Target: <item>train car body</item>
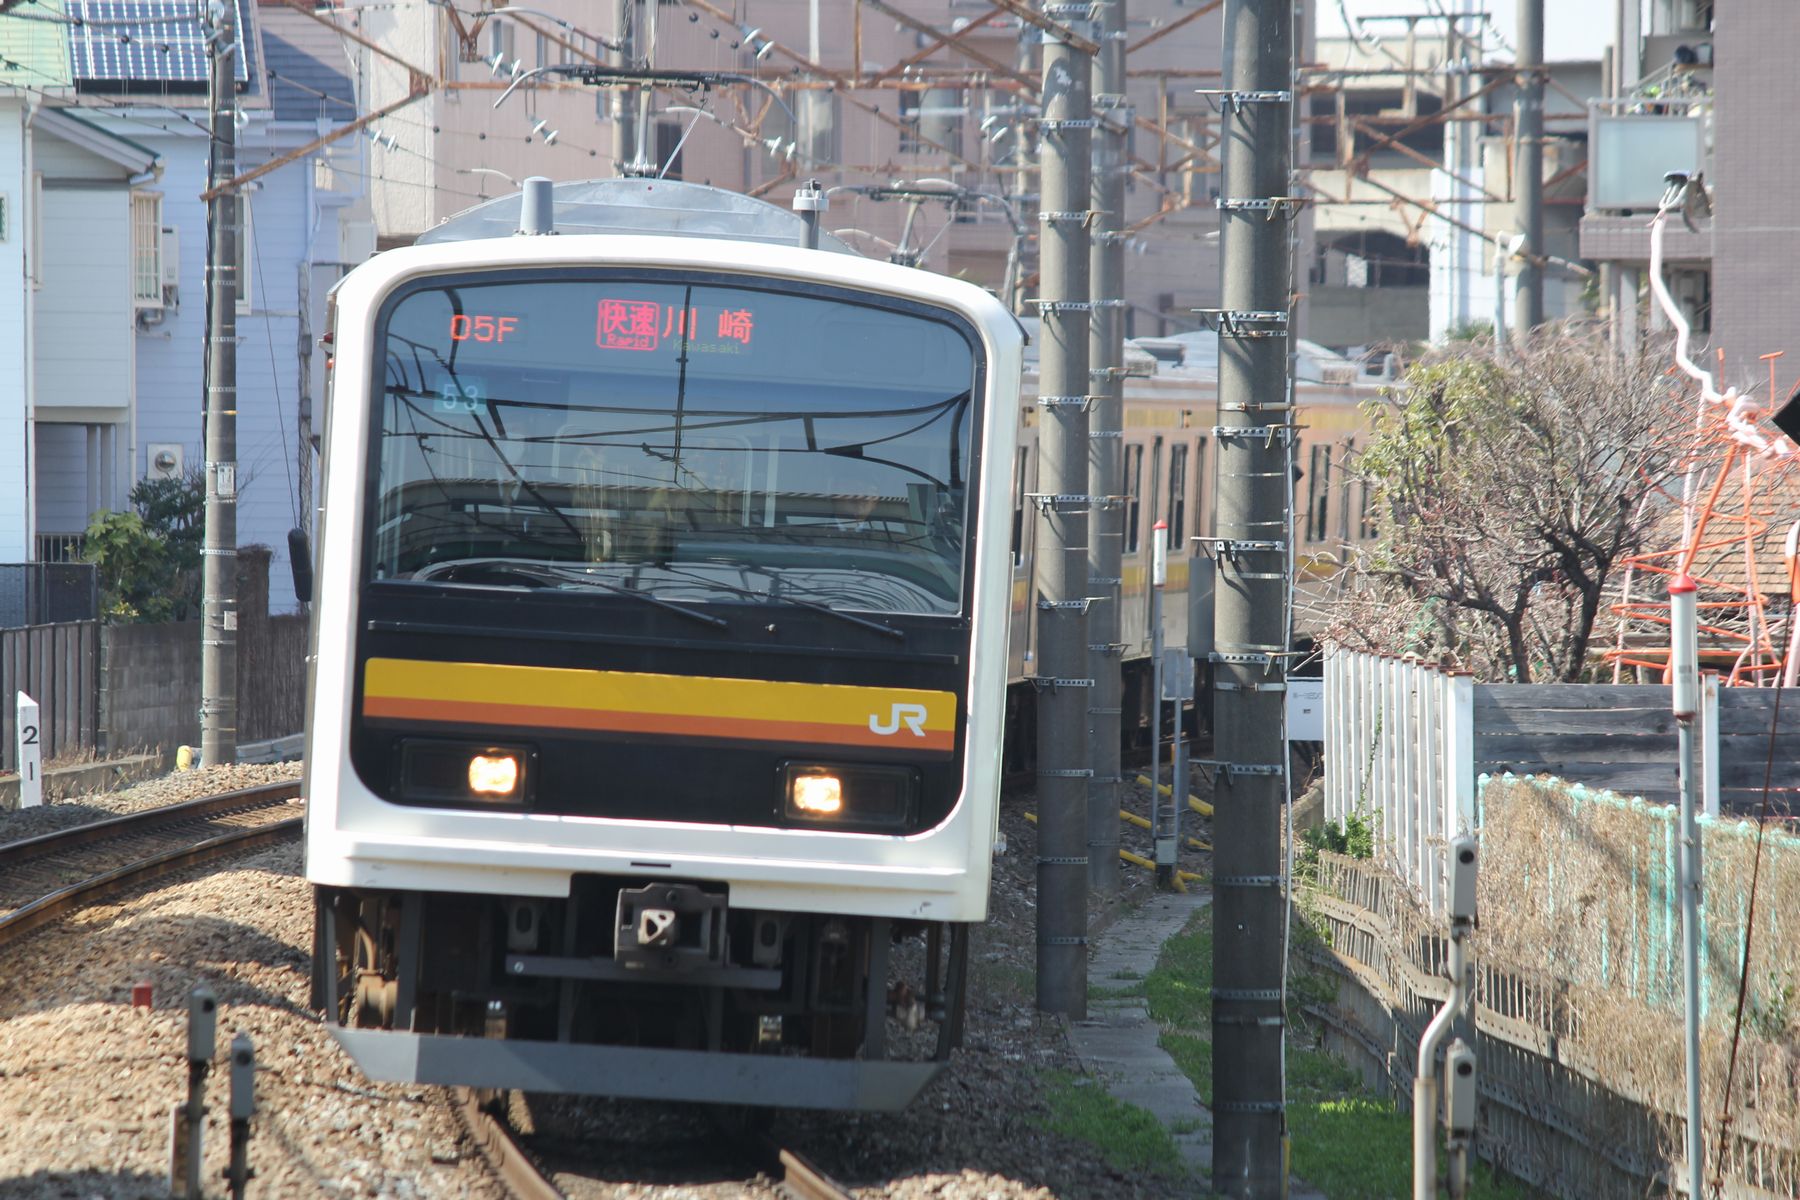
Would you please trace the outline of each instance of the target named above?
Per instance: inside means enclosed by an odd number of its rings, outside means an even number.
[[[1195,562],[1211,552],[1206,539],[1215,535],[1215,490],[1218,484],[1216,336],[1197,333],[1128,342],[1123,425],[1123,550],[1121,636],[1125,679],[1123,720],[1128,734],[1147,725],[1150,702],[1151,604],[1149,577],[1152,526],[1160,519],[1168,522],[1170,554],[1162,611],[1164,642],[1170,649],[1188,646],[1188,590]],[[1368,379],[1359,365],[1304,341],[1297,355],[1290,436],[1295,470],[1293,509],[1296,635],[1304,642],[1316,617],[1314,602],[1334,580],[1347,548],[1368,542],[1374,534],[1365,489],[1345,470],[1368,426],[1365,403],[1381,394],[1384,384]],[[1017,686],[1033,674],[1035,642],[1034,563],[1036,526],[1028,499],[1037,487],[1035,360],[1028,349],[1012,480],[1013,619],[1008,646],[1008,679]],[[1030,693],[1015,686],[1015,708],[1030,703]]]
[[[959,1037],[969,924],[984,920],[996,827],[1012,569],[1008,554],[1023,332],[985,291],[941,276],[796,245],[797,220],[765,205],[690,185],[622,180],[556,187],[557,236],[516,236],[518,197],[478,209],[428,243],[379,255],[335,289],[306,757],[306,874],[316,893],[314,1004],[373,1079],[652,1098],[840,1108],[898,1108],[926,1083]],[[938,1026],[906,1059],[886,1035],[891,1017]],[[924,944],[907,977],[892,952],[904,935]]]

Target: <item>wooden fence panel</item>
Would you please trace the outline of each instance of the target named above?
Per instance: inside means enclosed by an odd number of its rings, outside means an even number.
[[[1489,685],[1475,687],[1476,762],[1479,773],[1550,774],[1574,782],[1672,804],[1679,800],[1677,725],[1670,710],[1669,689],[1661,686],[1587,684]],[[1719,703],[1721,812],[1752,813],[1760,801],[1765,773],[1771,776],[1772,812],[1789,813],[1800,803],[1800,779],[1791,765],[1800,761],[1800,696],[1783,696],[1779,729],[1774,729],[1775,693],[1772,689],[1722,688]],[[1771,732],[1775,767],[1770,772]]]
[[[12,772],[17,769],[16,693],[23,690],[40,705],[42,757],[47,761],[59,755],[95,747],[98,697],[98,625],[93,621],[0,630],[0,771]]]

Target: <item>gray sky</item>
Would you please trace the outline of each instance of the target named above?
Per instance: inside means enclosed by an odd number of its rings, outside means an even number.
[[[1597,60],[1612,37],[1613,5],[1610,0],[1545,0],[1546,25],[1545,40],[1546,57],[1552,61]],[[1457,0],[1343,0],[1342,6],[1351,16],[1382,15],[1440,11],[1457,6]],[[1485,0],[1485,6],[1507,46],[1517,44],[1517,0]],[[1319,14],[1318,33],[1325,37],[1341,36],[1345,33],[1338,0],[1314,0]],[[1396,22],[1380,22],[1366,27],[1379,36],[1402,35],[1404,27]],[[1502,48],[1496,52],[1502,58],[1510,55]]]

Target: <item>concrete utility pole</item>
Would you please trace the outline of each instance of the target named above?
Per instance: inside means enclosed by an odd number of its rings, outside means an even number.
[[[1287,496],[1292,426],[1289,417],[1291,255],[1287,228],[1293,95],[1294,0],[1226,0],[1224,8],[1224,94],[1220,97],[1223,164],[1219,205],[1222,249],[1217,446],[1219,458],[1214,637],[1215,741],[1220,762],[1214,820],[1215,880],[1213,1030],[1215,1131],[1213,1189],[1236,1200],[1260,1200],[1285,1195],[1282,1057],[1285,905],[1280,838],[1285,786],[1284,700],[1291,528]]]
[[[1053,33],[1044,34],[1042,105],[1039,123],[1040,203],[1040,298],[1035,302],[1041,316],[1038,528],[1035,559],[1037,602],[1037,794],[1039,809],[1037,1003],[1040,1010],[1080,1017],[1086,1013],[1087,975],[1086,932],[1088,877],[1088,704],[1092,689],[1088,650],[1088,403],[1089,271],[1090,59]]]
[[[637,140],[637,115],[640,99],[637,89],[627,85],[614,88],[611,101],[612,145],[615,172],[622,176],[638,174],[633,168],[642,156]],[[617,0],[615,11],[618,65],[627,69],[637,66],[637,39],[636,0]]]
[[[1518,10],[1517,84],[1518,90],[1516,130],[1518,166],[1515,175],[1519,232],[1524,238],[1517,284],[1514,324],[1522,343],[1531,330],[1544,322],[1543,269],[1535,259],[1546,253],[1543,241],[1543,174],[1544,20],[1543,0],[1520,0]]]
[[[1092,311],[1089,338],[1089,376],[1093,405],[1089,414],[1089,480],[1094,502],[1089,515],[1088,588],[1097,605],[1089,613],[1089,667],[1096,684],[1090,694],[1090,761],[1094,773],[1088,789],[1089,886],[1106,896],[1119,888],[1119,799],[1121,779],[1121,588],[1124,509],[1121,496],[1123,467],[1122,410],[1123,389],[1125,144],[1132,111],[1125,84],[1126,0],[1100,4],[1099,54],[1094,58],[1092,110],[1101,118],[1095,130],[1090,195],[1095,215],[1090,256]]]
[[[236,329],[239,196],[225,186],[236,175],[235,66],[240,47],[231,4],[214,3],[208,12],[210,63],[209,109],[211,133],[208,280],[209,298],[205,420],[205,483],[201,702],[200,707],[202,765],[235,762],[237,750],[236,639],[237,494],[236,489]]]

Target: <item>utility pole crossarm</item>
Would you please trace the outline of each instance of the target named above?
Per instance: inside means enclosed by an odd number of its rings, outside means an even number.
[[[383,46],[353,30],[345,28],[328,16],[315,10],[307,0],[286,0],[287,6],[331,30],[335,33],[369,50],[377,56],[406,70],[412,78],[411,87],[416,88],[422,86],[429,90],[434,78],[432,74],[397,56]]]
[[[1068,27],[1049,18],[1023,0],[995,0],[1002,7],[1028,24],[1050,35],[1057,40],[1082,54],[1092,56],[1099,52],[1099,45]]]
[[[1003,77],[1035,90],[1037,82],[1002,62],[964,45],[957,45],[958,52]],[[917,33],[930,37],[937,35],[938,31],[925,22],[882,0],[863,0],[869,7],[891,18]]]
[[[1133,54],[1178,31],[1191,23],[1221,7],[1223,0],[1210,0],[1205,5],[1152,32],[1136,43],[1127,47],[1127,54]]]
[[[943,49],[955,49],[975,61],[981,62],[986,58],[958,44],[966,37],[980,30],[988,20],[1004,11],[1002,5],[995,3],[961,29],[953,32],[937,32],[932,35],[932,41],[916,53],[864,81],[862,86],[874,86],[903,73],[906,69],[923,61]],[[1026,81],[1026,77],[1010,72],[1022,81]]]
[[[311,155],[326,146],[358,132],[374,122],[384,118],[429,94],[430,88],[414,91],[402,99],[366,114],[300,147],[285,153],[251,170],[208,188],[199,198],[204,202],[209,202],[223,192],[236,192],[246,184],[286,165]]]

